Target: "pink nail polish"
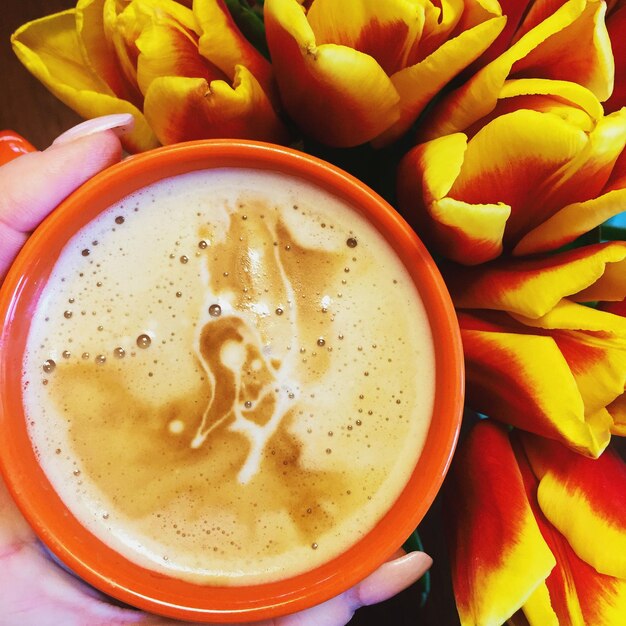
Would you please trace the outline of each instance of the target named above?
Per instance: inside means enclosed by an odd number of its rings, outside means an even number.
[[[54,140],[52,145],[64,144],[86,136],[107,130],[114,130],[119,136],[131,130],[134,125],[134,118],[131,114],[123,113],[104,116],[88,120],[69,129]]]

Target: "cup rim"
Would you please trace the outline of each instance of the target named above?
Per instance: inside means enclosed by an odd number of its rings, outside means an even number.
[[[460,332],[449,293],[432,257],[404,219],[383,199],[361,181],[328,162],[293,149],[257,141],[239,140],[199,140],[160,148],[128,158],[92,178],[62,202],[29,239],[10,270],[0,291],[0,470],[14,500],[39,537],[57,557],[85,581],[105,593],[132,606],[172,618],[204,622],[232,622],[260,620],[302,610],[326,600],[358,583],[391,556],[415,529],[431,505],[447,473],[458,438],[463,408],[464,370]],[[21,365],[30,316],[58,255],[49,253],[51,240],[59,251],[76,230],[129,192],[168,176],[210,167],[250,167],[273,170],[303,178],[343,198],[365,215],[392,245],[409,272],[423,300],[433,335],[435,350],[435,397],[433,415],[422,453],[405,489],[376,526],[343,554],[307,572],[279,581],[248,586],[224,587],[200,585],[154,573],[124,559],[81,526],[57,496],[35,459],[21,405]]]

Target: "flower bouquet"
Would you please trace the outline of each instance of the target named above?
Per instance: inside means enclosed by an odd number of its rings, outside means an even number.
[[[378,0],[79,0],[75,8],[30,22],[13,33],[12,44],[21,62],[57,97],[85,118],[114,113],[132,113],[137,124],[124,141],[128,153],[181,141],[219,137],[256,139],[296,146],[351,171],[388,199],[414,228],[437,261],[457,309],[467,368],[466,421],[460,445],[444,488],[444,514],[454,592],[461,624],[487,626],[503,624],[619,626],[626,623],[626,465],[610,436],[626,436],[626,242],[619,218],[626,209],[626,102],[626,4],[621,0]]]

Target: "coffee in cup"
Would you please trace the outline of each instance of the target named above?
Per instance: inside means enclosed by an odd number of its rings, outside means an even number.
[[[366,206],[383,202],[367,192],[345,192],[355,182],[331,167],[288,150],[254,144],[203,143],[163,149],[174,156],[166,173],[153,165],[159,154],[137,157],[103,174],[108,195],[81,213],[75,199],[67,218],[62,211],[47,224],[51,257],[31,294],[20,293],[16,303],[32,311],[27,327],[15,333],[22,364],[19,386],[25,430],[44,488],[54,493],[73,528],[86,531],[78,546],[68,547],[61,521],[55,530],[44,529],[63,560],[100,588],[138,606],[189,619],[256,619],[294,610],[334,595],[363,576],[400,545],[431,501],[445,473],[458,428],[461,384],[459,343],[453,320],[439,318],[452,310],[432,267],[416,270],[410,263],[431,263],[400,218],[391,212],[382,217]],[[90,577],[93,566],[74,556],[88,539],[106,555],[108,572]],[[172,590],[172,597],[144,600],[155,577]],[[131,572],[126,583],[106,587],[120,563]],[[137,182],[131,174],[143,158],[150,173]],[[41,524],[29,507],[43,506],[17,497],[30,520]],[[2,452],[9,485],[16,492],[8,458],[15,452]],[[26,248],[45,250],[45,231]],[[190,589],[202,599],[189,612]],[[239,606],[228,617],[219,602]]]

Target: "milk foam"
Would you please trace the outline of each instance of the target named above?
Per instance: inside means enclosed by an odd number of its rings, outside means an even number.
[[[382,237],[348,205],[301,181],[269,172],[226,169],[186,174],[150,186],[110,208],[68,243],[44,291],[32,321],[24,367],[24,399],[32,438],[47,476],[74,515],[107,544],[143,567],[191,581],[215,584],[243,585],[281,579],[315,567],[341,553],[374,526],[406,484],[422,448],[433,406],[434,360],[432,341],[423,305],[405,269]]]

